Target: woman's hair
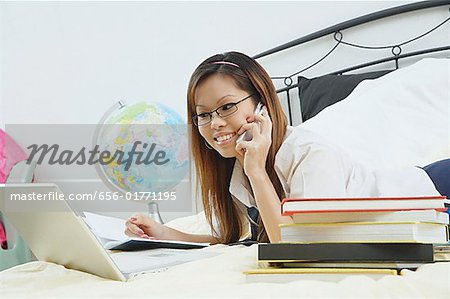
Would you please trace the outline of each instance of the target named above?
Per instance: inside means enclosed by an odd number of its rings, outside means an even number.
[[[226,52],[228,53],[214,55],[201,63],[192,74],[188,87],[187,98],[188,123],[192,125],[192,117],[196,115],[195,102],[196,89],[208,78],[212,75],[217,74],[230,77],[234,80],[237,87],[253,95],[254,99],[261,101],[266,107],[273,123],[272,136],[272,143],[268,153],[266,164],[266,170],[279,198],[284,198],[283,189],[274,169],[275,156],[283,141],[286,131],[287,121],[282,109],[274,86],[269,76],[262,66],[253,59],[244,54],[237,52]],[[208,149],[203,138],[196,127],[192,127],[191,134],[193,155],[197,177],[197,191],[200,187],[205,214],[214,236],[222,243],[237,242],[242,234],[242,219],[236,204],[232,199],[229,189],[235,158],[224,158],[217,151]],[[258,221],[258,241],[265,242],[269,241],[260,217]],[[213,217],[217,218],[218,232],[214,230]]]

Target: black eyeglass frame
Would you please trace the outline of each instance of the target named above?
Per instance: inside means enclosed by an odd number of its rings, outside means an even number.
[[[192,122],[193,122],[195,126],[199,127],[204,126],[210,124],[212,120],[212,116],[215,111],[216,113],[219,117],[224,118],[231,116],[233,114],[238,111],[238,107],[237,105],[245,100],[255,95],[253,94],[251,94],[236,102],[232,102],[224,104],[209,112],[204,112],[196,115],[192,117]],[[235,108],[236,106],[236,110],[229,114],[225,116],[220,115],[218,111],[220,109],[228,105],[234,105]],[[199,125],[198,123],[198,119],[199,115],[203,115],[204,114],[208,114],[209,116],[209,121],[203,124]]]

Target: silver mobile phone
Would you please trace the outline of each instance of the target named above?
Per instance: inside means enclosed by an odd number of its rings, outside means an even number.
[[[252,140],[253,136],[251,132],[249,131],[247,131],[245,132],[237,138],[236,143],[237,144],[238,144],[243,140],[248,141]],[[260,102],[259,102],[254,112],[255,115],[260,115],[262,114],[264,105]]]

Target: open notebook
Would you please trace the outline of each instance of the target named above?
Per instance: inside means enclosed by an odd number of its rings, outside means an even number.
[[[207,243],[200,243],[177,241],[152,239],[136,238],[130,238],[124,234],[125,224],[125,220],[118,218],[112,217],[86,212],[85,211],[83,219],[88,225],[101,244],[107,249],[112,250],[118,250],[129,251],[144,250],[160,248],[183,249],[193,249],[204,248],[210,245]]]

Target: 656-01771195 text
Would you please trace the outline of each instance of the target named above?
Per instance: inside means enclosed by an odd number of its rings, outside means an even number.
[[[158,192],[126,192],[124,195],[118,192],[102,191],[96,191],[93,193],[75,193],[65,194],[51,191],[47,193],[38,193],[34,192],[28,193],[13,193],[9,194],[9,199],[12,201],[56,201],[60,200],[79,201],[115,201],[119,200],[136,201],[174,201],[177,197],[176,191]]]

